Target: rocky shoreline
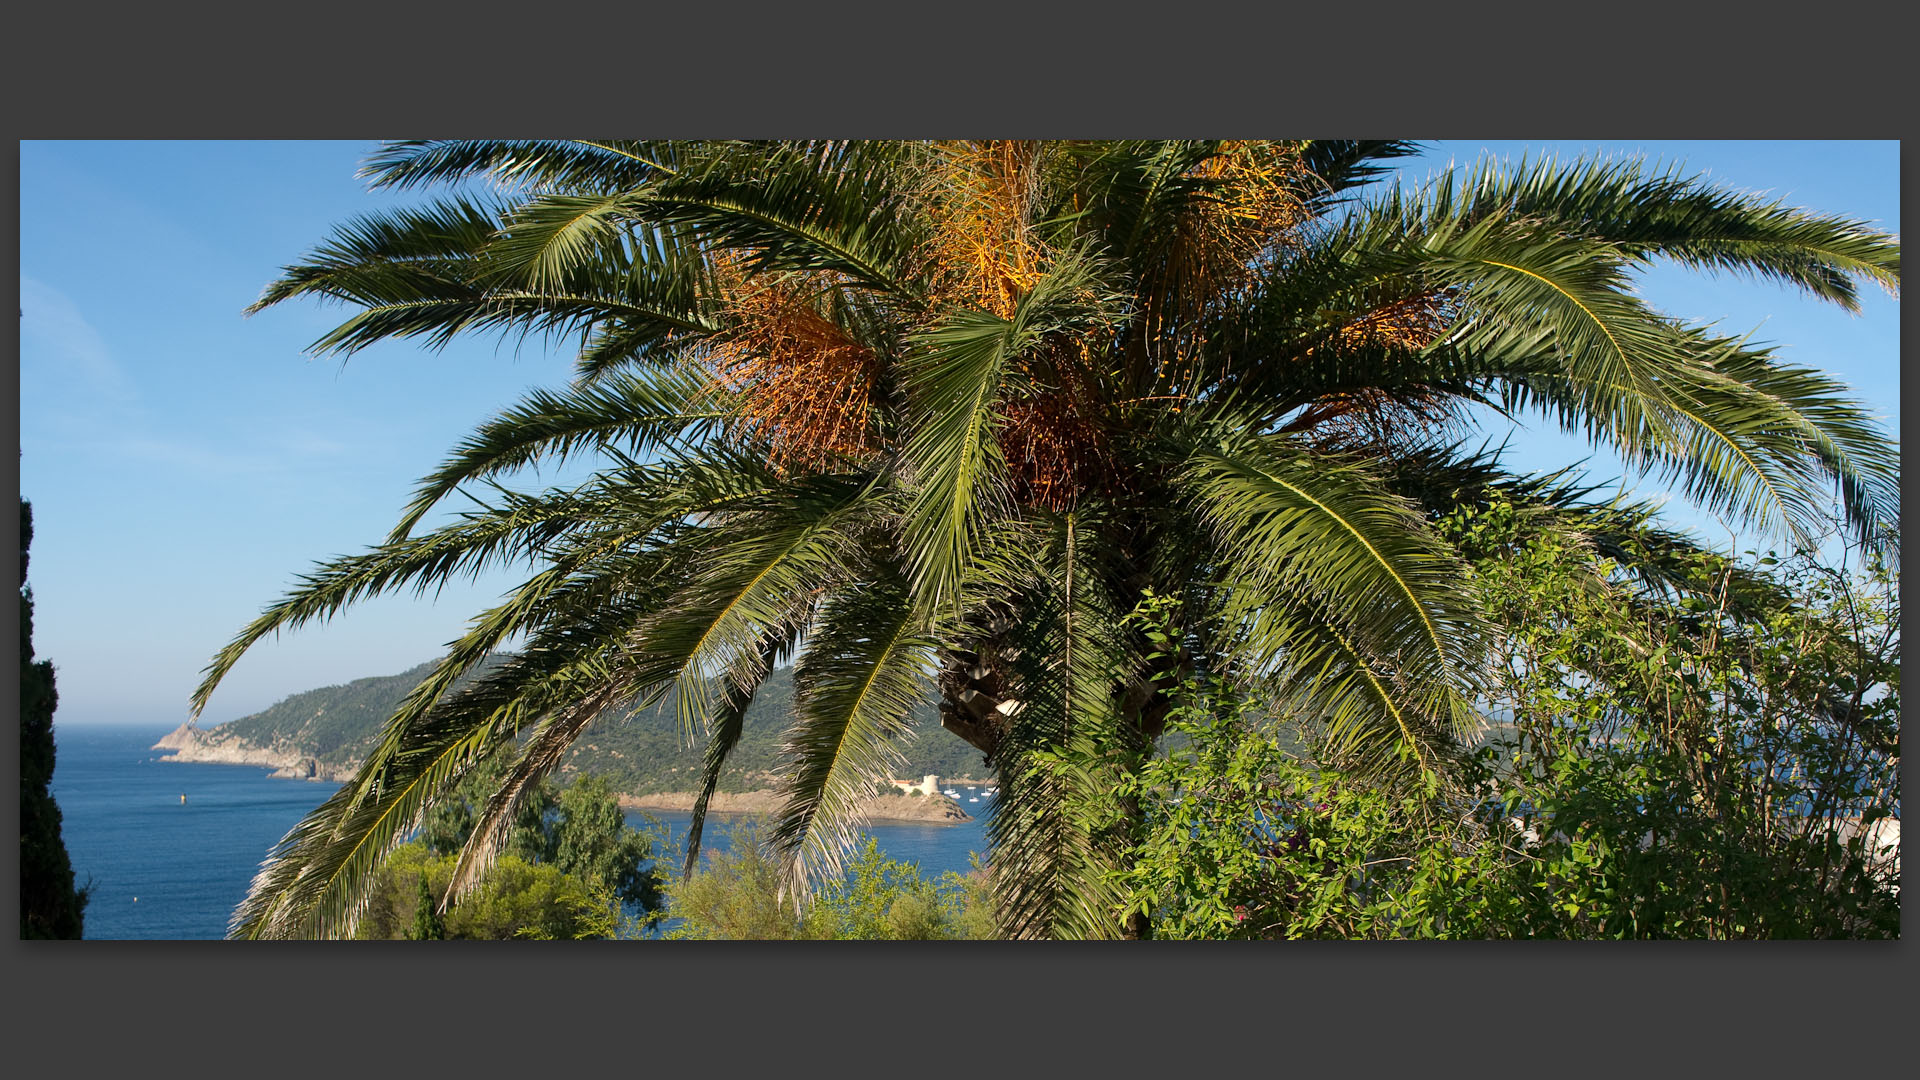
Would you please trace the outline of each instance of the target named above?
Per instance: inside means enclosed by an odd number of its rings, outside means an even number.
[[[187,722],[157,741],[150,749],[171,751],[159,761],[257,766],[273,769],[272,777],[309,780],[319,782],[344,782],[352,777],[358,767],[358,762],[330,765],[292,747],[261,747],[244,741],[217,729],[201,729]]]
[[[901,822],[921,824],[961,824],[974,819],[952,800],[944,797],[883,796],[868,797],[861,807],[862,816],[873,822]],[[708,812],[715,814],[774,814],[780,807],[779,794],[771,789],[738,793],[716,792],[709,803]],[[691,811],[698,795],[691,792],[665,792],[637,796],[624,794],[619,796],[620,805],[625,809]]]

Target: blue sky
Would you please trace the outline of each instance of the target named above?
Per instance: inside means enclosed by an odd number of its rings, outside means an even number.
[[[474,338],[437,353],[399,342],[368,349],[347,362],[306,356],[305,347],[345,317],[346,309],[305,302],[242,317],[264,285],[346,219],[421,196],[368,192],[354,174],[373,142],[32,142],[20,144],[20,486],[36,512],[30,581],[36,597],[35,650],[58,668],[59,723],[178,723],[206,660],[317,560],[357,551],[385,536],[415,483],[472,427],[531,388],[565,381],[565,353]],[[1608,142],[1490,142],[1444,140],[1402,171],[1412,179],[1490,153],[1643,153],[1726,185],[1899,231],[1898,143]],[[449,587],[436,598],[391,597],[364,603],[335,619],[256,646],[213,699],[205,723],[246,715],[297,691],[400,670],[432,657],[513,581],[504,573]],[[1642,278],[1642,291],[1663,311],[1782,345],[1785,359],[1838,373],[1898,432],[1898,301],[1868,286],[1858,317],[1770,285],[1659,268]],[[1563,466],[1592,451],[1553,432],[1523,431],[1512,441],[1510,463],[1522,471]],[[1675,504],[1672,519],[1714,537],[1725,535],[1710,519]],[[1588,466],[1595,480],[1619,476],[1618,463],[1596,454]]]

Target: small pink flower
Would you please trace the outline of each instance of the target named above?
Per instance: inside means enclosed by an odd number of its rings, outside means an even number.
[[[1237,922],[1244,922],[1248,917],[1248,911],[1245,905],[1236,905],[1234,908],[1234,915]]]

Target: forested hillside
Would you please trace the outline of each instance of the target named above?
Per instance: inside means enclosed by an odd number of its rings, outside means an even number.
[[[218,731],[255,746],[294,749],[326,766],[340,766],[362,759],[377,736],[383,721],[431,669],[431,662],[395,675],[369,678],[295,694],[261,712],[220,725]],[[561,767],[564,772],[581,771],[606,775],[616,790],[636,795],[698,789],[703,745],[687,740],[669,705],[601,718],[573,748]],[[785,727],[792,705],[791,668],[780,668],[770,675],[748,708],[742,738],[719,782],[721,791],[749,791],[769,787],[768,777],[777,765],[781,730]],[[914,735],[902,748],[908,760],[898,773],[903,778],[933,774],[984,779],[989,776],[979,752],[941,727],[931,699],[913,713]]]
[[[384,720],[389,717],[408,692],[432,671],[431,661],[395,675],[364,678],[346,684],[319,688],[290,696],[263,711],[222,724],[217,733],[261,748],[290,749],[317,760],[322,767],[337,767],[361,760],[370,749]]]
[[[601,721],[576,743],[563,765],[607,775],[617,790],[638,794],[699,789],[703,742],[688,747],[670,701],[645,712]],[[790,667],[773,671],[753,699],[745,715],[743,736],[721,775],[719,791],[746,791],[766,788],[778,760],[781,734],[791,713],[793,691]],[[916,778],[931,773],[946,777],[988,778],[981,753],[940,727],[935,706],[929,698],[912,713],[914,736],[901,748],[908,761],[897,773],[901,778]]]

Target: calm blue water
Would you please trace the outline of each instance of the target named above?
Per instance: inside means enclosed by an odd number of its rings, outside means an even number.
[[[93,891],[84,916],[87,939],[220,939],[267,851],[306,814],[338,788],[336,784],[274,779],[264,767],[167,763],[151,747],[171,726],[56,726],[57,764],[51,788],[63,814],[63,836],[80,884],[92,879]],[[916,863],[926,877],[968,869],[971,852],[987,850],[983,811],[993,800],[974,803],[960,802],[976,820],[962,825],[875,825],[869,830],[889,858]],[[725,850],[731,818],[715,814],[703,832],[703,850]],[[657,811],[652,815],[667,825],[672,843],[684,843],[689,814]],[[630,812],[627,819],[638,828],[647,825],[640,812]]]
[[[57,759],[51,788],[63,815],[63,835],[79,884],[92,880],[93,888],[85,913],[86,939],[218,939],[224,937],[228,915],[242,899],[266,851],[337,788],[336,784],[274,779],[264,767],[164,763],[150,747],[171,727],[56,727]]]
[[[983,797],[978,804],[966,801],[978,792],[953,784],[953,790],[961,794],[960,806],[975,818],[970,822],[947,825],[900,823],[875,823],[866,830],[877,842],[882,853],[888,858],[917,865],[923,876],[934,879],[949,871],[967,873],[973,852],[986,853],[988,842],[985,830],[987,812],[994,800]],[[649,829],[646,814],[667,826],[669,843],[682,853],[691,817],[688,812],[656,811],[629,811],[626,815],[627,824],[639,829]],[[702,853],[729,850],[730,830],[738,815],[710,814],[702,833]]]

